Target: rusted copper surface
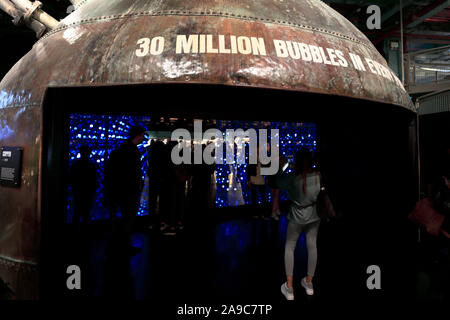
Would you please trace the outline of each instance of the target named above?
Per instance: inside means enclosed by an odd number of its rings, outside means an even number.
[[[265,0],[253,1],[231,0],[166,1],[132,0],[92,0],[83,3],[54,30],[38,41],[29,53],[18,62],[0,83],[0,145],[13,145],[24,147],[24,163],[21,189],[0,188],[0,255],[35,262],[39,261],[40,204],[38,198],[41,151],[42,119],[42,105],[45,89],[50,86],[80,86],[183,82],[249,86],[337,95],[382,102],[409,109],[414,109],[408,95],[397,79],[387,79],[368,70],[360,72],[354,68],[349,57],[350,52],[377,62],[387,68],[387,63],[365,36],[348,21],[322,2],[311,0]],[[216,53],[175,53],[176,35],[212,35],[214,49],[218,46],[218,36],[223,35],[228,43],[230,35],[263,38],[267,55]],[[297,59],[277,57],[273,39],[296,42],[342,51],[349,65],[345,67]],[[158,37],[166,39],[162,54],[137,56],[138,39]]]
[[[38,209],[39,165],[41,141],[41,115],[39,107],[32,107],[23,106],[7,108],[0,110],[0,145],[17,146],[24,146],[21,188],[14,188],[0,187],[0,275],[4,281],[9,283],[18,298],[29,299],[34,299],[38,297],[37,286],[38,269],[37,264],[40,248],[40,213]]]
[[[388,80],[369,71],[358,71],[352,66],[348,56],[350,52],[375,61],[387,67],[386,62],[363,34],[344,18],[323,3],[315,0],[297,1],[178,1],[93,0],[84,3],[61,23],[59,28],[51,32],[38,42],[2,82],[1,93],[7,99],[2,99],[0,107],[13,104],[27,101],[40,103],[44,87],[51,86],[167,82],[172,81],[190,81],[210,83],[253,86],[335,94],[390,103],[412,108],[408,95],[397,82]],[[175,54],[176,35],[212,34],[217,48],[217,35],[229,35],[264,38],[268,55],[220,54]],[[350,65],[346,68],[276,56],[273,39],[299,42],[342,51]],[[142,38],[151,38],[158,36],[165,37],[165,51],[160,55],[137,57],[133,52],[138,48],[137,41]],[[18,93],[23,90],[29,95],[29,99]]]

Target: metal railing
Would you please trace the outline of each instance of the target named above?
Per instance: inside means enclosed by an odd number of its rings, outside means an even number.
[[[407,54],[405,56],[405,88],[411,93],[415,93],[441,90],[450,85],[450,46],[440,47],[440,48],[425,50]]]

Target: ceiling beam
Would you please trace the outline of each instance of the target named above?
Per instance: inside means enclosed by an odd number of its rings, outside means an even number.
[[[382,15],[381,19],[381,23],[383,23],[391,17],[400,11],[400,5],[398,2],[397,4],[392,7],[392,8]],[[402,8],[403,8],[414,3],[416,1],[414,0],[405,0],[402,4]]]
[[[404,25],[408,26],[414,22],[419,18],[417,17],[421,17],[425,15],[436,8],[439,7],[445,3],[447,7],[450,0],[437,0],[421,10],[416,14],[411,15],[406,21],[403,21],[403,25]],[[400,24],[394,27],[383,35],[377,38],[373,43],[376,45],[390,36],[395,33],[398,32],[401,27],[401,23],[398,23]],[[420,21],[421,22],[424,20]]]
[[[441,2],[443,3],[439,4],[435,7],[429,11],[427,12],[418,19],[411,23],[406,26],[406,28],[412,28],[420,24],[425,20],[431,17],[440,12],[448,7],[450,7],[450,0],[445,0],[447,1],[436,1],[436,3]]]
[[[405,36],[409,38],[426,39],[446,40],[444,41],[450,42],[450,36],[447,34],[441,34],[437,33],[433,34],[428,34],[408,33],[404,33],[404,37]],[[367,31],[363,33],[369,36],[374,36],[381,35],[381,32]],[[395,32],[390,35],[390,36],[395,37],[400,37],[400,33],[399,32]]]

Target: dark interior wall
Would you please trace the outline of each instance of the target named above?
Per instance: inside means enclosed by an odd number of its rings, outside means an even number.
[[[384,296],[394,297],[398,291],[404,292],[412,282],[408,270],[410,247],[414,241],[414,231],[406,218],[417,198],[417,179],[414,155],[410,153],[414,148],[414,114],[396,107],[332,96],[303,94],[297,92],[221,86],[172,84],[157,85],[84,88],[70,89],[52,88],[48,90],[44,107],[44,161],[47,165],[43,177],[42,242],[42,276],[46,285],[42,297],[53,297],[58,291],[57,283],[64,283],[65,275],[54,268],[58,267],[52,254],[56,249],[59,228],[64,221],[64,215],[54,214],[64,210],[63,168],[67,153],[64,147],[68,128],[67,117],[70,112],[109,113],[129,113],[143,115],[224,119],[288,121],[317,123],[321,169],[329,187],[329,192],[340,218],[333,224],[324,227],[322,232],[337,241],[319,244],[333,254],[321,258],[322,263],[333,267],[334,271],[329,276],[342,277],[342,286],[348,285],[364,295],[377,294],[367,290],[365,283],[358,280],[367,278],[366,267],[373,264],[381,266],[390,287],[383,291]],[[48,283],[53,278],[54,288]]]
[[[450,112],[432,114],[419,116],[420,147],[421,155],[420,160],[422,193],[427,194],[434,191],[429,186],[435,183],[439,177],[445,174],[448,158],[447,152],[450,147],[449,136],[450,138]]]
[[[410,136],[410,126],[414,126],[414,117],[388,112],[375,112],[369,116],[343,117],[336,121],[328,121],[322,124],[319,143],[323,153],[323,172],[327,179],[330,195],[341,218],[338,228],[328,228],[332,238],[341,239],[335,244],[323,244],[331,247],[330,251],[340,251],[345,254],[335,257],[341,261],[354,261],[354,263],[336,265],[336,276],[348,274],[360,274],[360,278],[348,278],[357,282],[350,285],[358,289],[364,295],[378,294],[364,289],[365,284],[357,281],[365,277],[366,267],[373,264],[380,266],[383,274],[382,286],[385,296],[394,299],[399,292],[403,292],[402,299],[409,293],[413,292],[412,255],[415,227],[408,221],[407,216],[417,199],[417,169],[409,145],[414,142],[414,136]]]

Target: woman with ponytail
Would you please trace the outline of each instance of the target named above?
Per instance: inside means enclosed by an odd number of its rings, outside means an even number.
[[[294,172],[290,174],[286,174],[279,172],[277,176],[277,184],[280,189],[287,190],[291,203],[287,216],[289,221],[287,231],[285,250],[285,268],[287,281],[282,285],[281,290],[285,297],[289,300],[294,300],[293,285],[294,253],[299,236],[304,231],[306,235],[306,239],[308,255],[308,260],[307,275],[301,281],[301,285],[305,288],[307,295],[314,295],[313,286],[312,282],[316,267],[317,261],[317,248],[316,243],[319,226],[321,220],[317,212],[316,203],[321,187],[320,181],[321,181],[320,173],[314,166],[311,152],[302,148],[295,154],[295,168]],[[286,161],[281,158],[281,168],[285,167]]]

